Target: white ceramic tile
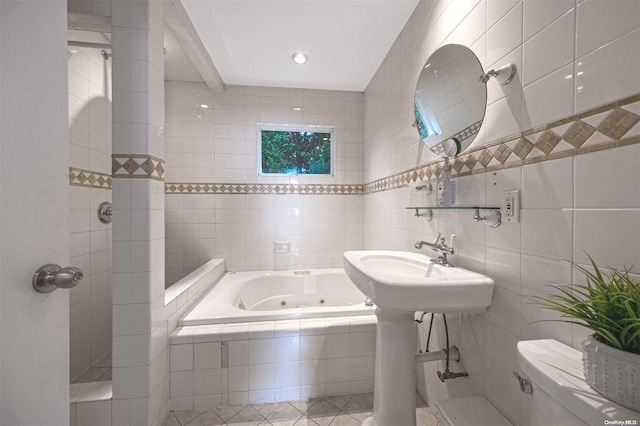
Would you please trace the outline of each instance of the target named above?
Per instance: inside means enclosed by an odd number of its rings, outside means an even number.
[[[111,400],[106,401],[86,402],[76,404],[75,423],[78,426],[111,426]]]
[[[275,388],[275,368],[276,364],[261,364],[257,365],[249,365],[249,391],[272,389]]]
[[[523,26],[524,39],[525,41],[539,32],[547,28],[553,22],[575,7],[575,0],[523,0],[523,15],[524,19]]]
[[[528,85],[563,66],[572,62],[574,58],[575,20],[573,13],[567,13],[524,43],[523,52],[522,82],[524,86]]]
[[[483,125],[487,135],[487,139],[491,141],[495,140],[518,133],[521,129],[523,119],[521,107],[522,99],[522,94],[519,90],[487,106]]]
[[[248,391],[249,387],[249,366],[240,366],[238,367],[229,367],[228,388],[230,395],[229,397],[231,401],[231,394],[234,392]]]
[[[578,58],[576,66],[577,77],[576,82],[576,112],[580,112],[627,96],[632,93],[640,93],[640,82],[635,73],[640,66],[640,55],[636,52],[640,51],[640,29],[637,29],[586,55]],[[609,78],[603,79],[597,77],[607,70]]]
[[[507,332],[513,336],[519,336],[522,331],[523,320],[521,312],[521,294],[506,290],[501,287],[495,287],[492,301],[487,311],[487,321],[497,327]],[[496,349],[487,342],[487,346],[492,349],[486,353],[495,358]]]
[[[350,356],[350,351],[351,333],[340,333],[338,334],[327,334],[325,341],[325,355],[327,359],[332,358],[342,358]]]
[[[301,360],[317,360],[325,358],[325,335],[312,335],[310,336],[301,336]]]
[[[256,364],[270,364],[275,362],[275,339],[253,339],[248,341],[249,355],[248,363],[251,365]]]
[[[487,27],[489,28],[496,24],[500,20],[513,8],[518,4],[518,0],[487,0]]]
[[[561,258],[566,258],[572,249],[573,235],[573,211],[568,209],[523,209],[521,212],[522,230],[522,252],[524,253]]]
[[[631,267],[635,265],[634,270],[637,270],[640,264],[640,238],[640,216],[636,209],[608,210],[575,210],[575,234],[574,261],[581,263],[589,263],[585,253],[589,255],[600,265],[606,265],[616,268]],[[615,243],[615,251],[608,245],[602,241],[610,241]]]
[[[569,208],[573,207],[573,192],[574,184],[573,167],[574,157],[548,161],[527,165],[522,168],[522,181],[523,185],[521,202],[523,208]],[[576,175],[576,179],[577,187],[579,187],[583,177]],[[575,157],[576,161],[585,156]]]
[[[491,28],[491,21],[488,22],[487,41],[487,63],[494,63],[522,44],[522,4],[520,3],[514,7]],[[498,0],[494,2],[489,0],[487,8],[489,16],[492,12],[492,4],[504,4],[508,2],[502,0]]]
[[[334,359],[327,359],[325,362],[325,373],[326,383],[337,383],[348,382],[350,379],[350,358],[336,358]]]
[[[549,286],[553,284],[564,283],[571,283],[572,272],[571,264],[567,261],[528,255],[523,254],[521,259],[522,293],[521,310],[523,317],[523,331],[519,338],[524,339],[553,338],[571,345],[571,325],[557,322],[537,322],[541,320],[555,320],[560,318],[561,314],[539,308],[531,301],[530,296],[547,296],[553,292]]]
[[[482,1],[478,2],[474,1],[469,4],[474,8],[469,12],[466,7],[462,7],[458,4],[451,4],[443,18],[459,25],[455,26],[453,33],[447,38],[446,43],[452,43],[470,46],[484,34],[486,30],[486,15],[487,1]]]
[[[248,396],[248,402],[251,404],[262,404],[275,402],[275,389],[269,389],[267,390],[263,390],[249,391]]]
[[[212,343],[200,343],[194,345],[194,370],[221,368],[221,342],[214,342]]]
[[[502,366],[499,366],[489,362],[487,368],[492,380],[487,380],[485,390],[485,394],[489,400],[500,412],[504,413],[507,418],[511,419],[510,421],[518,423],[516,420],[520,418],[520,392],[516,392],[509,390],[509,383],[513,383],[513,374]]]
[[[221,369],[209,369],[207,370],[198,370],[198,372],[194,374],[194,395],[197,396],[213,395],[220,394],[222,389],[221,378]]]
[[[289,337],[275,338],[275,362],[279,363],[286,362],[292,362],[299,361],[301,357],[301,341],[300,336],[291,336]]]
[[[170,345],[170,371],[179,371],[194,370],[194,345],[187,344],[189,345]]]
[[[523,100],[522,123],[524,129],[529,129],[552,121],[562,117],[567,117],[573,114],[574,110],[574,96],[573,65],[567,65],[523,88],[524,95]],[[548,102],[551,98],[554,102]]]
[[[178,372],[170,372],[170,394],[172,399],[176,398],[189,397],[193,397],[194,387],[194,375],[193,371],[182,371]]]
[[[375,354],[376,340],[376,332],[361,332],[357,333],[351,333],[351,344],[350,357],[357,357],[372,356]]]
[[[597,49],[639,27],[640,23],[640,4],[634,0],[585,0],[577,6],[577,57],[580,57]],[[598,27],[598,31],[592,30]]]
[[[368,380],[373,381],[374,375],[374,358],[376,358],[372,355],[370,356],[354,357],[350,358],[349,365],[349,381],[361,381]]]
[[[592,153],[575,157],[575,174],[576,182],[575,189],[576,197],[575,204],[576,208],[640,208],[640,170],[638,166],[640,162],[640,147],[634,145],[620,148]]]
[[[95,382],[90,382],[86,383],[75,383],[71,384],[70,389],[70,401],[72,404],[78,402],[82,396],[88,392],[94,385],[95,387]]]
[[[301,384],[301,362],[285,362],[276,364],[275,375],[275,387],[280,389],[284,388],[288,388],[299,387]]]
[[[81,396],[77,400],[78,403],[82,403],[100,401],[106,401],[111,400],[113,394],[112,389],[112,385],[111,381],[103,381],[99,382],[94,382],[86,392]]]
[[[326,364],[324,360],[314,360],[310,361],[302,361],[300,364],[300,375],[301,385],[305,386],[310,385],[317,385],[325,383],[325,372]]]

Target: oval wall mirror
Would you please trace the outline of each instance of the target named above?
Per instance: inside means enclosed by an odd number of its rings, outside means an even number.
[[[414,101],[415,120],[414,124],[426,146],[437,155],[443,157],[455,156],[469,147],[477,135],[484,118],[487,96],[486,84],[479,80],[484,73],[479,60],[470,49],[461,45],[451,44],[440,47],[431,55],[421,71],[416,87]]]

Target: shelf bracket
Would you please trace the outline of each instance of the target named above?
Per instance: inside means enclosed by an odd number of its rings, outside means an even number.
[[[419,212],[420,208],[415,208],[415,217],[425,217],[428,222],[431,222],[433,219],[433,211],[430,209],[423,209],[427,211],[425,213],[421,213]]]
[[[495,209],[487,209],[487,214],[484,216],[480,216],[479,212],[480,208],[475,208],[473,220],[477,222],[485,222],[485,224],[493,228],[497,228],[501,223],[501,214],[499,210]]]

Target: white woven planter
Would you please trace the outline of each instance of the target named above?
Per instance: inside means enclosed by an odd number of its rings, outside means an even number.
[[[583,350],[583,365],[586,381],[592,388],[613,402],[636,411],[640,411],[640,354],[636,354],[619,350],[598,341],[593,336],[589,336],[582,344]]]

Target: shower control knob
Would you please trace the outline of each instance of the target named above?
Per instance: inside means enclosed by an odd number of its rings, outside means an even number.
[[[33,277],[32,284],[34,289],[40,293],[48,293],[58,288],[74,288],[83,278],[83,274],[78,268],[72,267],[61,268],[59,265],[51,264],[47,264],[37,270]]]

